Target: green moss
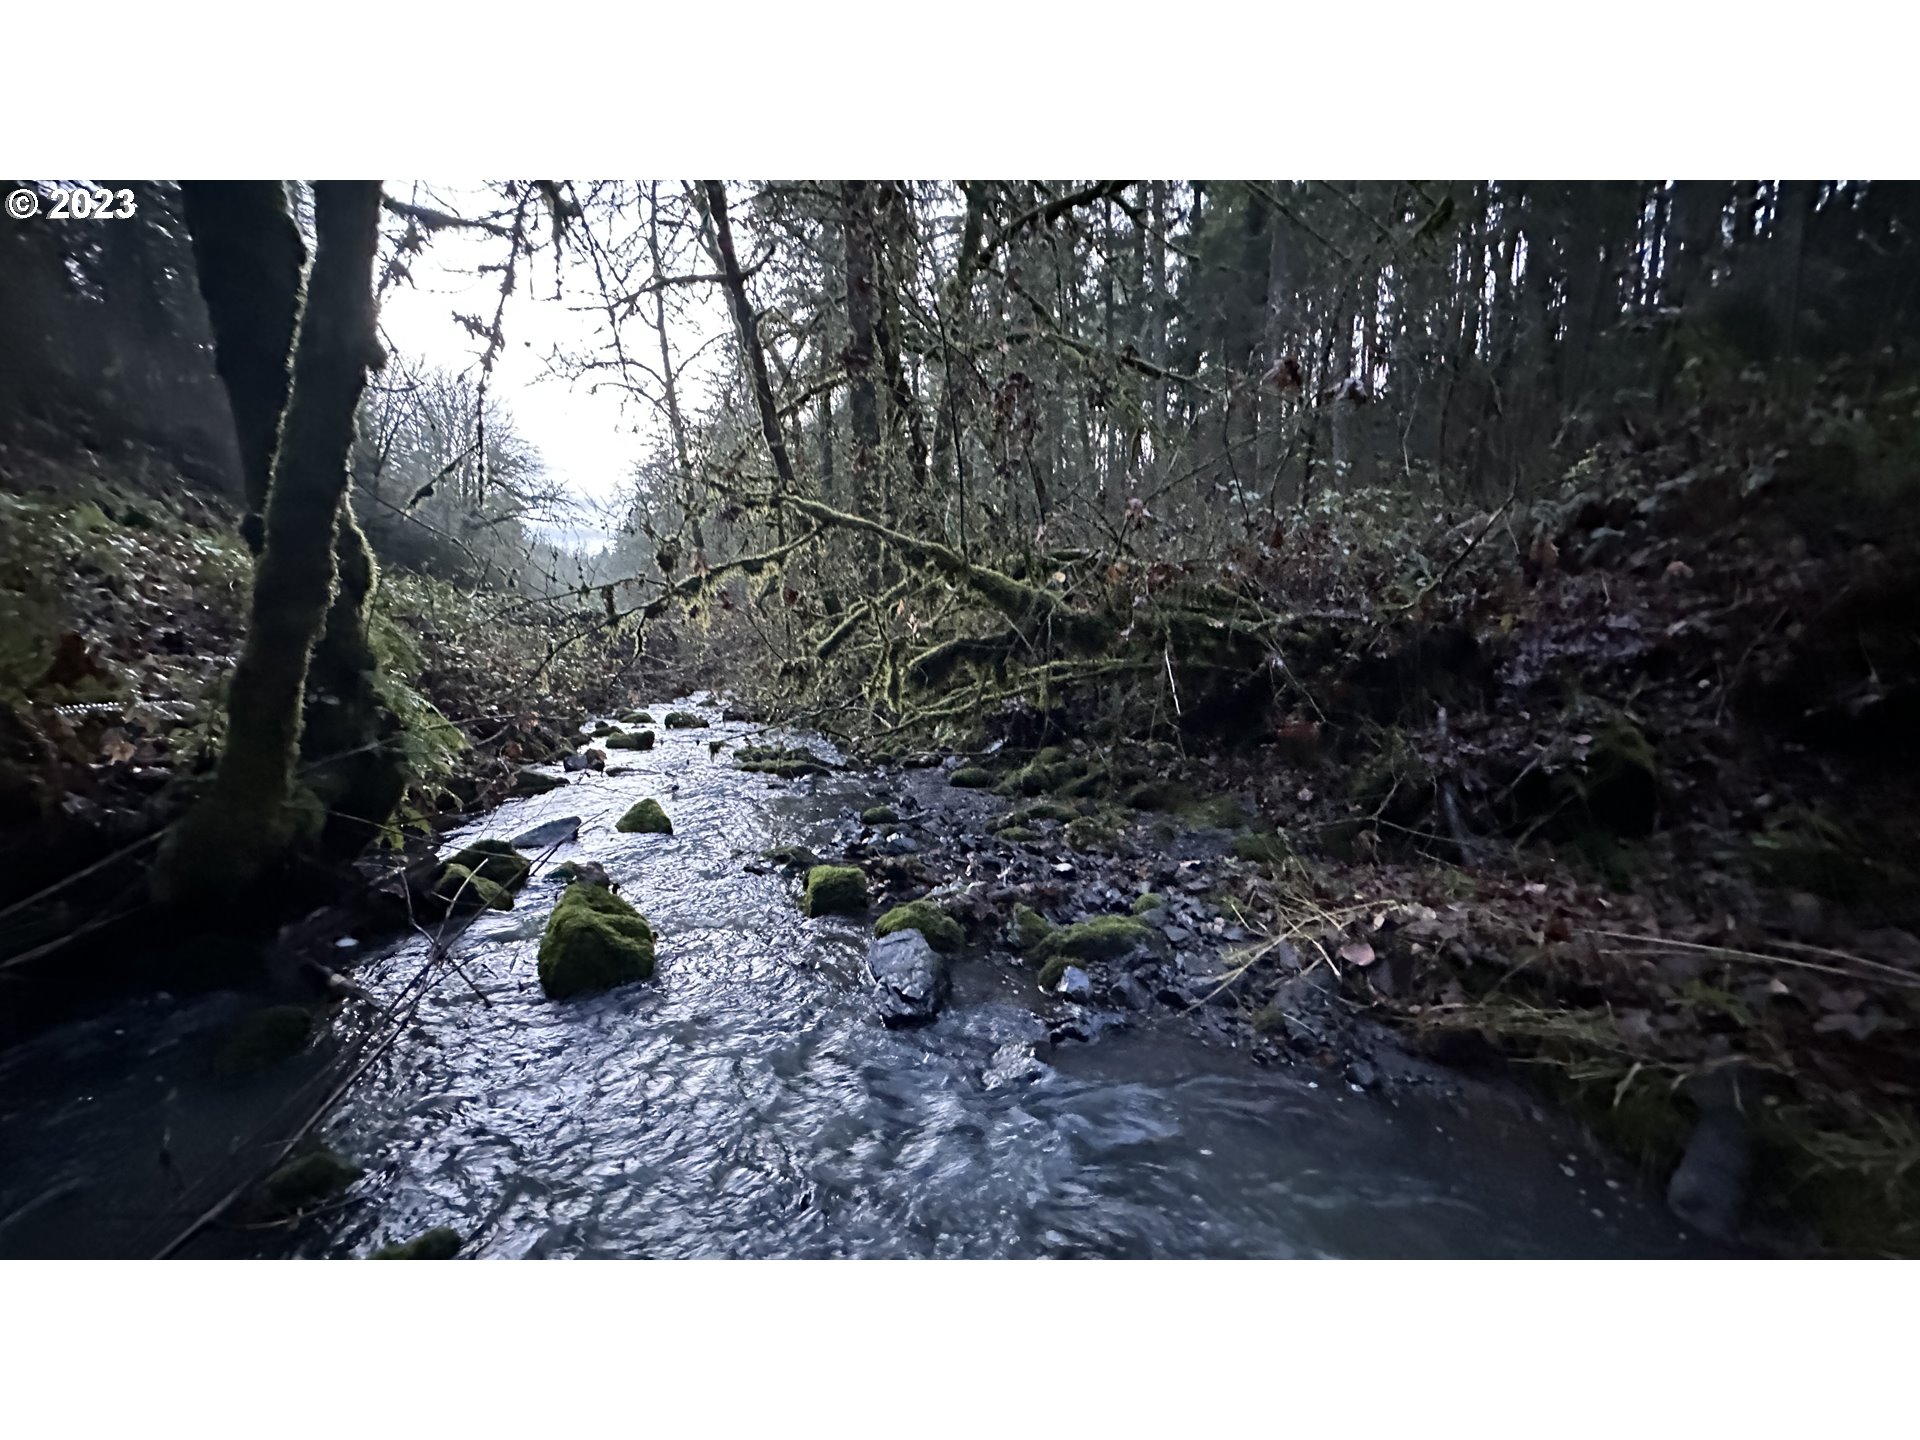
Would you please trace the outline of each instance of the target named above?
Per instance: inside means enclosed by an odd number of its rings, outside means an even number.
[[[925,899],[894,907],[881,916],[875,927],[875,936],[885,936],[904,929],[918,930],[935,949],[947,952],[957,951],[964,942],[964,933],[960,925],[936,905]]]
[[[1044,946],[1055,930],[1054,925],[1025,903],[1017,903],[1013,910],[1013,920],[1016,939],[1022,949],[1037,950]]]
[[[642,711],[629,711],[620,717],[623,724],[634,726],[651,726],[656,723],[652,715]]]
[[[1141,921],[1130,916],[1104,915],[1055,930],[1048,937],[1043,948],[1047,956],[1065,956],[1075,960],[1111,959],[1123,954],[1149,938],[1153,932]]]
[[[387,1245],[374,1252],[369,1258],[376,1260],[442,1260],[455,1258],[463,1242],[462,1236],[452,1228],[443,1226],[430,1229],[408,1242]]]
[[[1107,790],[1112,782],[1111,772],[1106,766],[1090,765],[1081,774],[1062,780],[1055,792],[1065,798],[1083,798],[1096,796]]]
[[[1131,908],[1134,915],[1139,916],[1163,907],[1165,903],[1165,897],[1156,893],[1148,892],[1136,897]]]
[[[1069,763],[1072,757],[1064,747],[1055,745],[1044,747],[1034,756],[1033,763],[1037,765],[1054,766]]]
[[[1289,858],[1292,852],[1288,842],[1279,834],[1260,834],[1235,837],[1232,847],[1232,854],[1239,859],[1263,863],[1279,863]]]
[[[1563,774],[1562,781],[1578,796],[1591,820],[1614,834],[1630,836],[1646,835],[1655,827],[1662,789],[1657,752],[1645,734],[1633,721],[1621,714],[1608,722],[1594,738],[1582,775]]]
[[[560,788],[564,788],[568,782],[564,778],[531,770],[521,770],[514,779],[513,793],[518,796],[536,796]]]
[[[608,749],[617,749],[643,751],[652,749],[657,738],[652,730],[643,730],[638,732],[620,734],[609,737],[606,742]]]
[[[651,978],[655,969],[655,936],[647,921],[625,901],[600,885],[576,881],[565,891],[548,920],[538,954],[538,975],[547,997],[558,1000]]]
[[[1083,851],[1095,851],[1107,848],[1118,838],[1122,827],[1113,817],[1106,815],[1081,816],[1065,826],[1065,839],[1072,848]]]
[[[1054,801],[1042,801],[1021,807],[1008,815],[1006,824],[1015,825],[1029,825],[1042,822],[1068,823],[1078,818],[1080,812],[1073,807]]]
[[[810,752],[803,749],[771,746],[746,746],[735,752],[736,768],[744,771],[774,774],[786,779],[794,779],[809,774],[831,773],[832,767]]]
[[[591,734],[596,737],[606,737],[616,733],[616,727],[608,721],[600,721],[591,729]]]
[[[1188,806],[1181,812],[1184,819],[1197,826],[1229,830],[1245,828],[1254,823],[1254,819],[1237,800],[1228,796],[1217,796]]]
[[[1067,969],[1076,963],[1073,957],[1056,953],[1044,962],[1038,974],[1038,983],[1043,990],[1053,990],[1064,976]]]
[[[457,909],[482,908],[509,910],[513,908],[513,895],[503,887],[461,866],[449,864],[442,867],[432,893],[448,905]]]
[[[650,833],[671,835],[673,831],[672,823],[656,799],[648,798],[635,804],[616,823],[616,830],[625,833]]]
[[[667,729],[701,728],[709,728],[709,720],[693,712],[674,711],[666,714],[664,722]]]
[[[240,1078],[269,1069],[303,1050],[318,1029],[318,1017],[313,1010],[297,1005],[277,1005],[260,1010],[236,1022],[213,1057],[212,1070],[216,1077],[223,1079]]]
[[[1055,789],[1062,783],[1075,777],[1069,767],[1036,761],[1016,771],[1008,777],[1007,788],[1010,793],[1016,793],[1026,796],[1036,796]]]
[[[286,1215],[307,1210],[333,1199],[364,1174],[362,1169],[346,1162],[330,1151],[318,1150],[284,1164],[262,1183],[262,1199],[266,1209],[274,1215]]]
[[[447,861],[448,865],[461,867],[505,889],[515,890],[525,883],[531,872],[531,862],[526,859],[509,842],[493,839],[482,839],[468,844]]]
[[[1145,782],[1128,788],[1121,796],[1122,802],[1134,809],[1158,811],[1172,811],[1189,804],[1193,798],[1191,790],[1181,783],[1161,780]]]
[[[865,911],[869,903],[866,878],[859,867],[820,865],[812,868],[808,873],[802,904],[803,913],[810,917],[834,914],[857,914]]]
[[[996,838],[1009,843],[1023,844],[1042,839],[1041,833],[1029,827],[1017,825],[1005,825],[994,832]]]
[[[992,772],[982,767],[971,766],[957,769],[949,775],[949,785],[961,788],[989,788],[994,784],[996,778]]]
[[[1901,837],[1878,832],[1878,827],[1849,825],[1824,810],[1792,808],[1773,816],[1764,831],[1750,842],[1754,869],[1765,882],[1782,890],[1803,890],[1844,905],[1910,892],[1916,877],[1895,857],[1911,852],[1911,843]]]
[[[872,826],[897,823],[900,817],[891,807],[880,805],[867,808],[861,812],[860,819],[863,824]]]
[[[794,871],[811,869],[821,864],[820,857],[804,845],[792,844],[771,848],[763,853],[763,858],[785,869]]]

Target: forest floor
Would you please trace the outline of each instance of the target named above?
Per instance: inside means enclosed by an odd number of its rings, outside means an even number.
[[[1000,792],[978,829],[892,852],[878,818],[849,850],[899,901],[937,891],[976,937],[1055,958],[1036,978],[1079,1002],[1086,1039],[1111,1017],[1169,1009],[1206,1016],[1261,1060],[1309,1065],[1365,1087],[1398,1083],[1403,1055],[1527,1076],[1658,1178],[1676,1176],[1675,1205],[1709,1233],[1787,1253],[1920,1254],[1920,1124],[1910,1058],[1920,1015],[1919,783],[1911,741],[1920,717],[1920,550],[1910,500],[1915,396],[1853,387],[1814,394],[1787,419],[1760,397],[1623,436],[1576,469],[1559,498],[1516,529],[1509,506],[1424,536],[1319,524],[1231,559],[1277,587],[1334,587],[1375,614],[1364,638],[1258,705],[1232,698],[1184,726],[1074,709],[984,714],[970,736],[847,737],[876,764],[933,770],[957,788]],[[0,453],[0,949],[16,1020],[60,980],[69,937],[138,905],[138,851],[179,810],[182,782],[209,768],[220,688],[243,631],[248,560],[227,512],[144,454],[48,458]],[[576,752],[583,715],[615,711],[632,692],[631,655],[569,650],[543,668],[553,629],[504,623],[497,599],[397,573],[386,578],[378,632],[394,707],[409,718],[416,783],[390,840],[402,856],[525,785],[526,766]],[[681,673],[652,675],[651,691],[720,674],[725,661],[688,642]],[[774,719],[807,712],[750,674],[733,678]],[[1060,947],[1063,927],[1103,916],[1130,922]]]

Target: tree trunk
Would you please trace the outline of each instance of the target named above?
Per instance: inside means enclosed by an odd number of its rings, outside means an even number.
[[[259,555],[263,539],[263,519],[282,419],[287,403],[295,332],[303,301],[302,281],[307,261],[305,245],[290,208],[284,181],[182,181],[182,199],[198,276],[215,341],[216,370],[226,387],[240,450],[245,508],[241,530],[252,553]]]
[[[793,493],[797,488],[793,470],[782,434],[765,355],[732,238],[724,181],[704,181],[703,187],[715,234],[715,244],[761,422],[762,431],[776,470],[778,493]]]
[[[872,206],[865,182],[847,181],[840,186],[846,268],[848,337],[844,363],[849,377],[849,416],[852,439],[852,496],[857,513],[874,516],[881,446],[879,415],[873,372],[875,351],[874,232]],[[877,547],[865,545],[869,565],[877,564]],[[870,577],[877,587],[880,578],[876,569]]]
[[[380,182],[319,182],[315,198],[316,253],[293,361],[291,391],[266,497],[264,542],[254,584],[249,631],[228,695],[228,737],[211,789],[166,837],[152,875],[156,896],[169,903],[227,894],[284,860],[298,843],[316,838],[322,818],[316,804],[296,805],[294,777],[309,656],[326,623],[336,569],[336,532],[348,479],[356,411],[370,366],[380,362],[371,279],[380,211]],[[263,249],[280,242],[263,236]]]

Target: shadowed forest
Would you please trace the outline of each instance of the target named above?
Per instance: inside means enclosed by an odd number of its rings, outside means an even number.
[[[777,1161],[728,1140],[753,1206],[659,1232],[535,1158],[455,1199],[396,1159],[455,1139],[379,1128],[418,1094],[461,1087],[401,1056],[467,1050],[469,1087],[506,1090],[502,1015],[660,1039],[681,999],[747,965],[767,1007],[849,1018],[845,1045],[921,1044],[1000,1122],[1011,1094],[1089,1114],[1108,1065],[1179,1080],[1188,1043],[1292,1094],[1338,1092],[1356,1114],[1437,1103],[1579,1135],[1628,1229],[1531,1237],[1539,1253],[1686,1253],[1920,1255],[1920,771],[1920,185],[1861,181],[1065,181],[25,182],[42,214],[0,233],[0,1085],[43,1144],[0,1192],[0,1254],[987,1253],[1477,1253],[1478,1237],[1277,1229],[1257,1207],[1236,1234],[1055,1213],[1077,1184],[1148,1213],[1160,1203],[1121,1159],[1035,1141],[1032,1184],[994,1212],[1048,1217],[1004,1235],[958,1210],[921,1244],[912,1206],[869,1214],[834,1126],[859,1106],[779,1077],[795,1137]],[[504,372],[529,304],[565,309],[573,339],[542,345],[543,384],[621,398],[638,455],[618,475],[560,475],[517,419]],[[37,1229],[100,1179],[60,1091],[165,1052],[169,1093],[128,1101],[114,1136],[155,1189],[114,1231]],[[913,1094],[879,1086],[871,1142],[909,1186],[936,1135]],[[460,273],[445,351],[408,353],[383,308]],[[687,1097],[702,1083],[692,1020],[644,1074]],[[55,201],[106,193],[127,219],[50,220]],[[1258,1169],[1207,1213],[1240,1216]],[[838,978],[799,992],[781,964]],[[1070,1150],[1098,1181],[1045,1168]]]

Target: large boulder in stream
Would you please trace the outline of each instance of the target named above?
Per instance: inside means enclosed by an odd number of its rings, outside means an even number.
[[[885,1025],[894,1026],[922,1023],[934,1019],[946,997],[948,986],[947,962],[918,929],[902,929],[876,939],[868,950],[867,965],[877,989],[876,1008]]]
[[[552,846],[569,842],[576,838],[582,821],[577,815],[558,818],[535,826],[512,837],[511,844],[518,849],[542,850]]]
[[[653,977],[655,966],[654,934],[649,924],[630,904],[600,885],[577,881],[567,888],[548,920],[538,954],[538,973],[544,991],[550,999],[563,999]]]
[[[672,823],[656,799],[648,798],[635,804],[616,823],[616,830],[623,833],[653,833],[669,835],[673,833]]]
[[[865,874],[856,866],[817,865],[809,869],[802,901],[802,912],[810,918],[833,914],[862,914],[868,909],[869,899]]]

